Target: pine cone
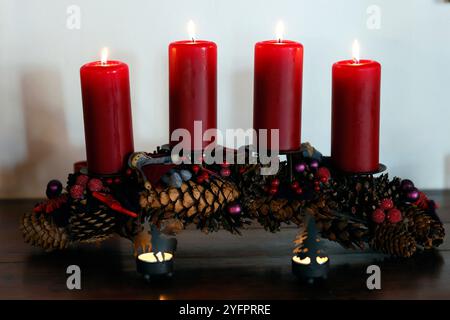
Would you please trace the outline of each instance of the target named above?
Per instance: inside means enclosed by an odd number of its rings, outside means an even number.
[[[406,229],[404,224],[399,223],[394,225],[387,223],[375,226],[375,228],[373,237],[370,241],[370,245],[373,249],[389,254],[401,257],[411,257],[415,253],[417,248],[415,239]]]
[[[433,217],[417,208],[411,206],[404,215],[407,220],[408,230],[414,237],[417,243],[427,249],[431,248],[442,243],[445,233],[444,229],[441,223],[435,220]]]
[[[72,241],[78,241],[87,243],[103,241],[108,238],[113,234],[116,223],[116,219],[114,214],[110,210],[105,207],[101,206],[95,211],[89,212],[87,209],[86,212],[81,211],[82,207],[83,206],[73,207],[71,216],[69,220],[69,230]]]
[[[26,213],[21,217],[20,228],[23,234],[25,241],[35,246],[41,247],[47,251],[52,251],[58,249],[64,249],[70,244],[69,236],[66,229],[57,226],[49,215],[30,213]]]
[[[297,200],[291,200],[279,198],[265,197],[267,198],[259,198],[252,200],[244,201],[245,210],[249,213],[250,216],[257,219],[267,230],[274,231],[278,230],[282,222],[286,223],[293,222],[298,225],[303,222],[301,208],[301,202]]]
[[[163,217],[153,216],[153,223],[156,223],[160,218],[165,219],[169,219],[175,216],[180,219],[194,219],[197,215],[201,214],[201,218],[207,218],[211,215],[224,209],[230,203],[238,199],[239,192],[236,186],[231,182],[223,180],[219,178],[211,177],[208,182],[201,184],[197,184],[191,180],[182,183],[180,188],[169,187],[167,188],[158,187],[141,193],[141,197],[140,201],[141,207],[151,211],[157,211],[163,213]]]
[[[308,207],[307,212],[315,218],[316,222],[316,227],[323,237],[333,241],[336,241],[346,248],[350,248],[354,249],[356,247],[363,248],[369,231],[366,225],[354,217],[344,215],[336,211],[326,203],[326,201],[322,200]]]

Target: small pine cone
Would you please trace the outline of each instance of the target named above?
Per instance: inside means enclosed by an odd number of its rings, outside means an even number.
[[[65,249],[70,243],[69,236],[66,229],[58,227],[53,221],[51,217],[43,214],[27,213],[21,217],[20,224],[20,228],[23,234],[25,242],[35,246],[41,247],[47,251],[52,251],[58,249]]]
[[[100,207],[100,209],[94,212],[80,212],[72,208],[73,212],[69,220],[69,228],[70,236],[73,241],[78,241],[88,243],[90,243],[102,241],[108,238],[113,234],[116,223],[115,215],[112,214],[109,210],[104,207]]]
[[[375,227],[373,238],[369,242],[370,246],[374,249],[382,252],[388,254],[401,257],[410,257],[417,251],[416,242],[413,236],[408,232],[403,224],[397,224],[393,225],[388,223],[384,223]]]
[[[253,217],[258,218],[258,217],[271,215],[275,219],[281,222],[287,222],[298,215],[300,213],[301,205],[300,201],[294,200],[295,201],[290,201],[287,199],[261,198],[253,200],[244,203],[246,210]]]

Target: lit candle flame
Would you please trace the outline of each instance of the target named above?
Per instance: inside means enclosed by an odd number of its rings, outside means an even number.
[[[360,46],[358,40],[355,39],[353,43],[352,50],[353,61],[356,63],[359,63],[360,61]]]
[[[191,20],[189,20],[187,27],[189,36],[192,41],[195,42],[196,39],[195,26],[194,22]]]
[[[280,43],[283,39],[283,36],[285,31],[285,27],[283,21],[279,21],[276,26],[276,38]]]
[[[150,263],[154,263],[168,261],[172,259],[173,257],[174,256],[170,253],[164,252],[165,253],[159,252],[155,254],[154,252],[147,252],[149,253],[145,253],[141,254],[138,256],[139,260]]]
[[[108,58],[108,48],[106,47],[104,47],[101,52],[101,63],[102,65],[107,64]]]

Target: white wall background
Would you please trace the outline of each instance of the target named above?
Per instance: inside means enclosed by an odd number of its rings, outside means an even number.
[[[101,48],[108,45],[113,58],[125,61],[130,65],[135,139],[136,148],[149,151],[168,140],[168,100],[167,47],[170,42],[187,38],[186,23],[191,18],[197,23],[199,37],[217,42],[219,50],[219,128],[248,128],[252,126],[252,91],[253,47],[255,42],[273,38],[276,21],[284,19],[287,38],[302,42],[305,47],[303,111],[303,141],[310,141],[322,152],[328,154],[330,147],[330,100],[331,64],[337,60],[349,58],[352,40],[357,37],[362,45],[362,57],[376,59],[382,64],[381,160],[389,166],[391,174],[412,178],[422,188],[450,188],[450,4],[443,0],[309,0],[199,0],[181,1],[132,0],[128,1],[110,0],[0,0],[0,197],[43,197],[46,182],[51,178],[65,179],[74,161],[84,159],[84,140],[79,78],[79,68],[83,63],[97,59]],[[70,30],[66,27],[67,9],[72,4],[81,8],[81,29]],[[381,10],[381,29],[367,28],[367,7],[377,5]]]

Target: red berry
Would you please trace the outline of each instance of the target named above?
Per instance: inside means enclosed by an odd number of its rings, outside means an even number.
[[[209,179],[209,175],[208,172],[204,171],[203,171],[201,175],[205,181],[206,180]]]
[[[271,187],[269,191],[269,192],[271,195],[275,195],[278,191],[278,188],[276,187]]]
[[[398,223],[399,222],[403,220],[402,214],[400,210],[394,208],[389,210],[387,216],[388,221],[392,224]]]
[[[107,184],[112,184],[113,183],[113,179],[111,178],[107,178],[106,181]]]
[[[116,184],[120,184],[121,182],[121,178],[117,177],[114,179],[114,183]]]
[[[394,208],[394,204],[392,200],[392,199],[387,198],[382,200],[381,200],[380,204],[380,208],[383,210],[389,210],[393,208]]]
[[[126,175],[129,176],[131,175],[133,171],[129,168],[126,170]]]
[[[299,183],[296,181],[295,181],[291,184],[291,188],[294,189],[298,189],[299,187]]]
[[[200,168],[200,166],[198,165],[193,165],[192,167],[192,171],[196,174],[199,172]]]
[[[70,196],[74,199],[82,199],[84,195],[84,189],[81,185],[75,184],[77,185],[73,185],[70,189]]]
[[[378,224],[380,224],[384,222],[385,218],[385,214],[383,210],[378,208],[372,214],[372,221]]]
[[[295,189],[295,192],[300,195],[301,193],[302,195],[303,191],[301,187],[299,187]]]
[[[102,190],[103,188],[103,184],[101,180],[96,178],[94,178],[90,180],[88,184],[88,187],[91,192],[97,192]]]
[[[320,180],[324,183],[328,181],[330,179],[331,175],[329,170],[325,167],[320,167],[318,170],[317,174]]]
[[[221,165],[222,168],[228,168],[230,166],[229,163],[228,164],[225,160]]]
[[[226,177],[230,176],[231,174],[231,170],[227,167],[223,167],[220,171],[221,176]]]
[[[89,180],[89,177],[86,175],[79,175],[76,180],[76,184],[82,186],[82,187],[86,187],[87,184]]]
[[[198,176],[197,179],[197,183],[202,184],[204,181],[205,180],[203,176]]]
[[[317,186],[313,189],[318,192],[319,191],[321,190],[320,186]]]
[[[272,180],[271,183],[272,187],[278,187],[280,184],[280,180],[276,178]]]

